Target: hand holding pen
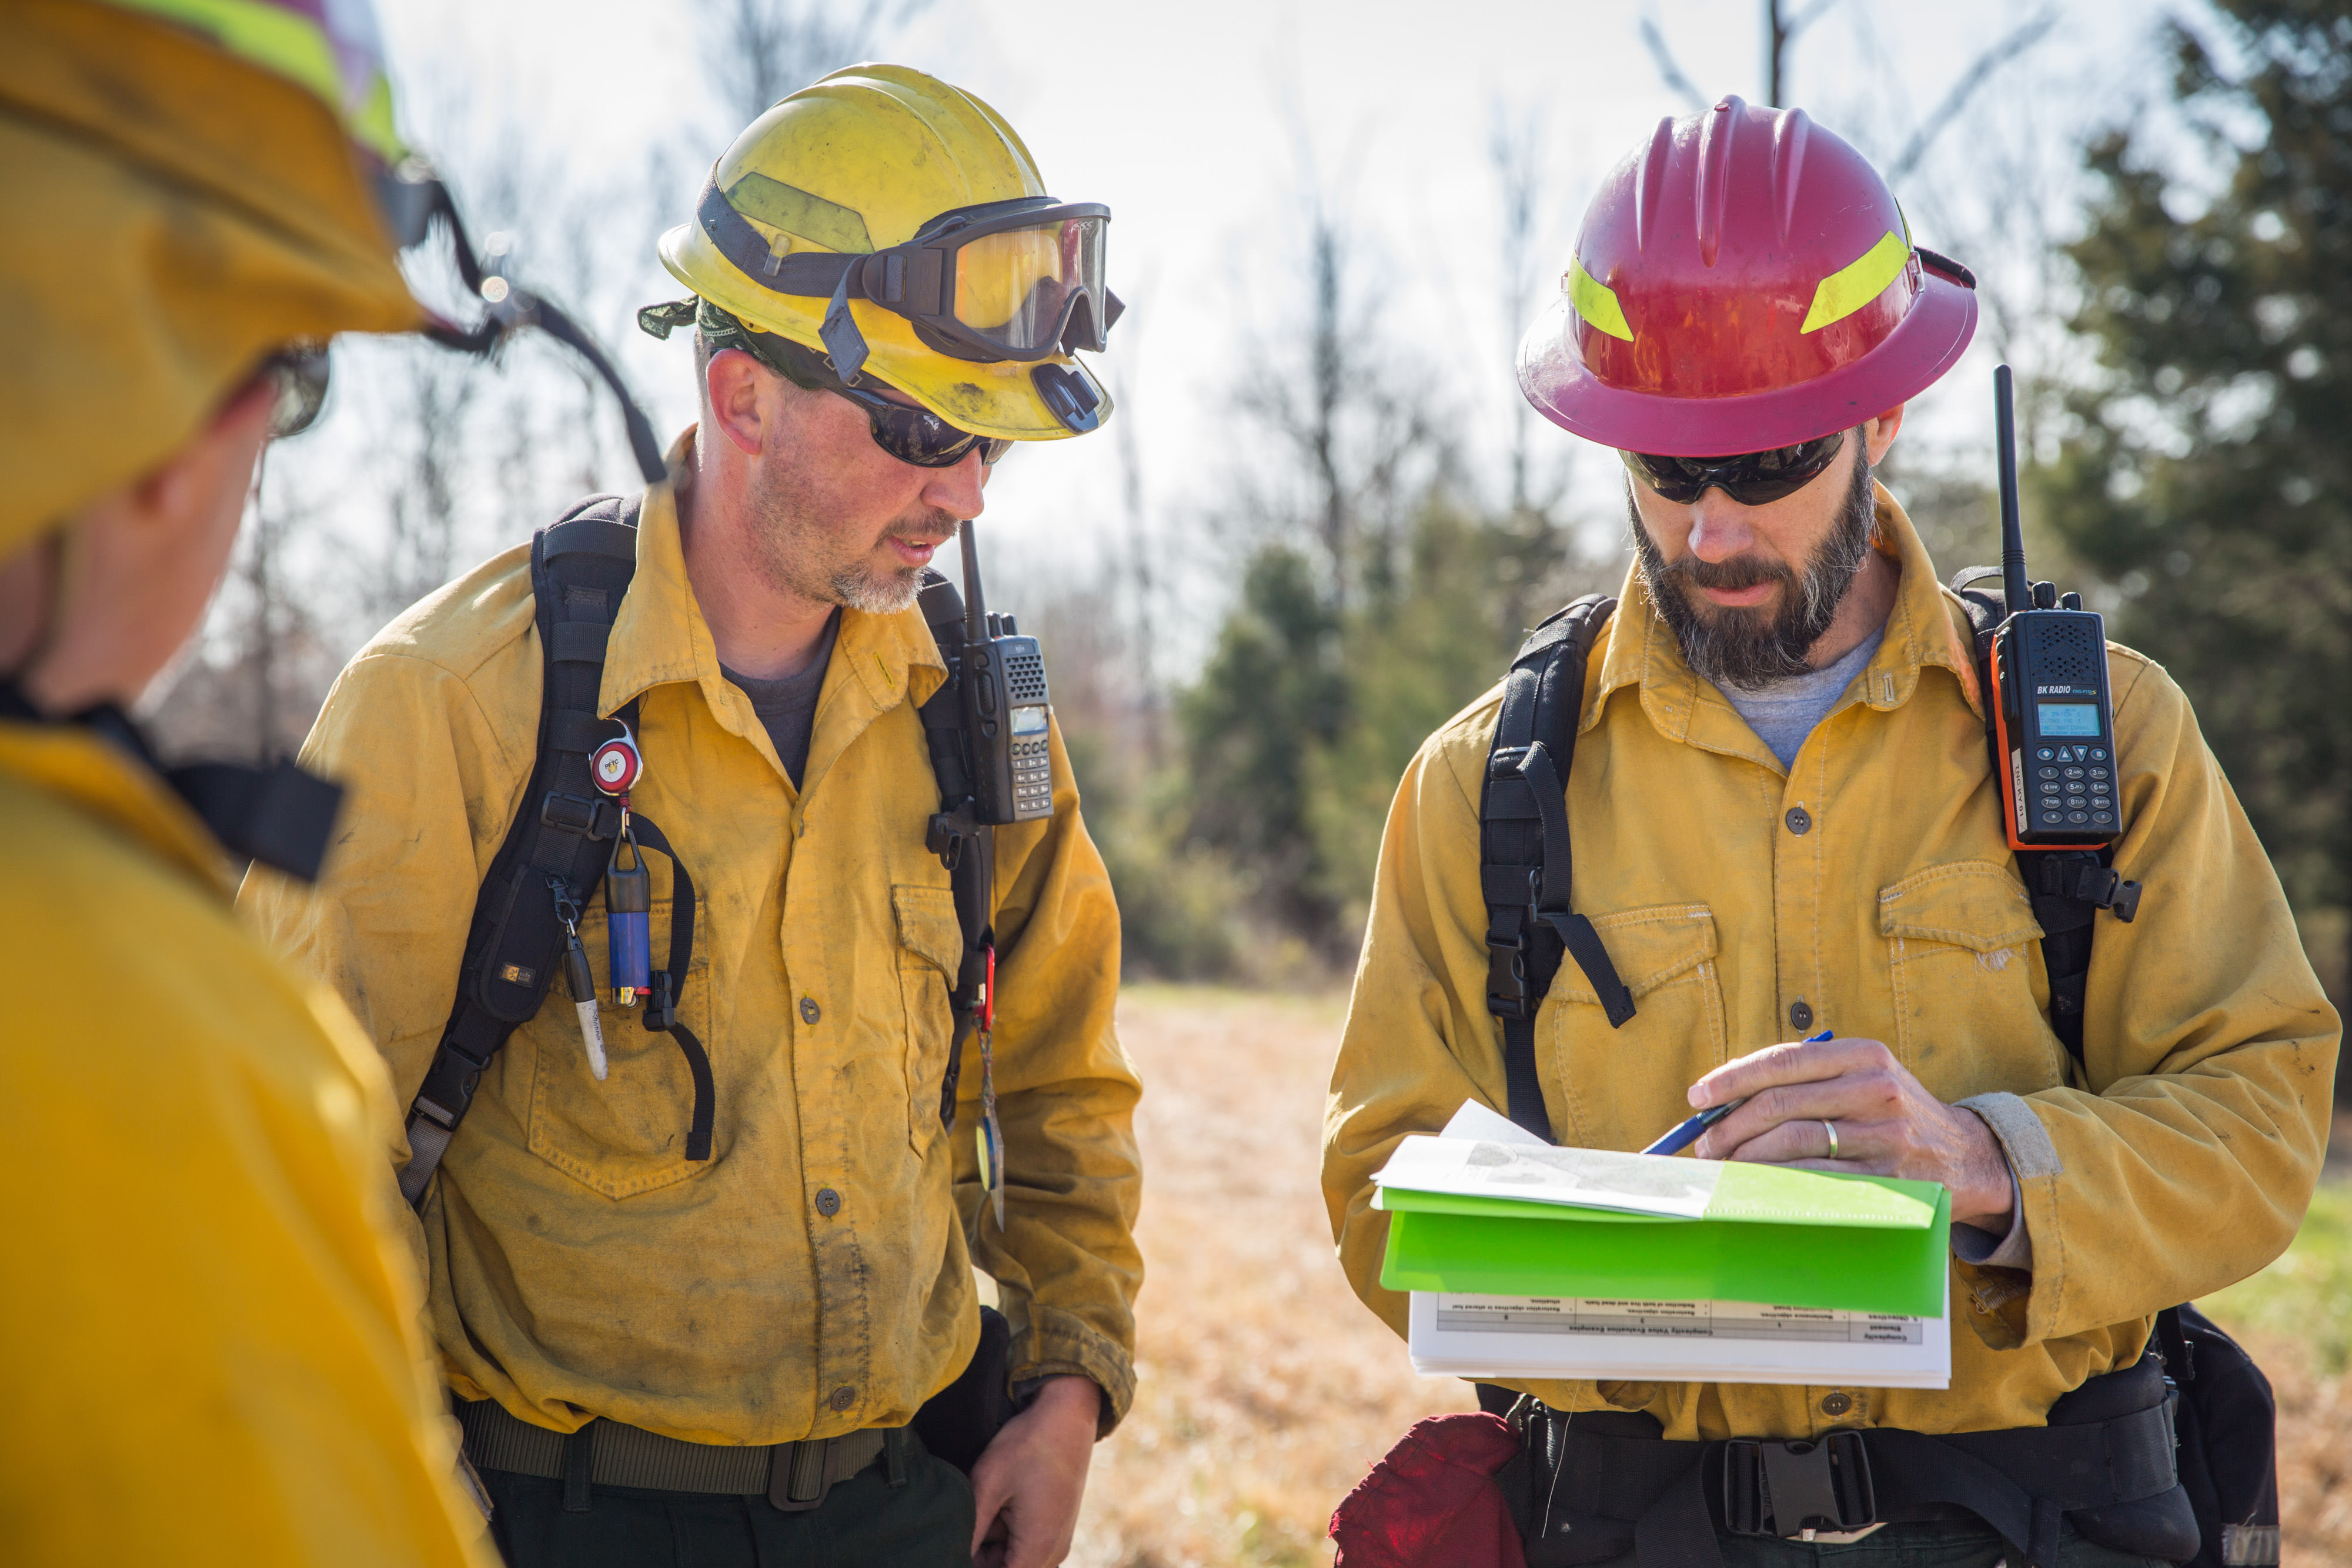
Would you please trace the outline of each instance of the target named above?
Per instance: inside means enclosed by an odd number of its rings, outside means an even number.
[[[1640,1152],[1649,1155],[1669,1155],[1678,1153],[1695,1142],[1710,1127],[1729,1114],[1746,1102],[1744,1098],[1730,1101],[1699,1113],[1685,1120],[1652,1145]],[[1804,1043],[1824,1042],[1833,1038],[1833,1031],[1826,1030],[1808,1039]]]

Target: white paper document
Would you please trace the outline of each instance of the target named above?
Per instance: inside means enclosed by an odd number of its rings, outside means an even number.
[[[1949,1313],[1943,1320],[1723,1301],[1645,1301],[1516,1297],[1416,1291],[1411,1293],[1408,1349],[1416,1373],[1454,1376],[1789,1384],[1943,1388],[1949,1383]]]
[[[1498,1197],[1666,1217],[1698,1218],[1706,1213],[1723,1168],[1718,1162],[1548,1145],[1527,1139],[1491,1142],[1482,1130],[1462,1137],[1454,1129],[1471,1130],[1459,1112],[1444,1134],[1407,1136],[1372,1179],[1376,1184],[1433,1193]]]

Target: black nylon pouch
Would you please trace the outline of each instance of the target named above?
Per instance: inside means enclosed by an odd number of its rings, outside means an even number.
[[[970,1362],[955,1381],[924,1404],[910,1425],[930,1453],[969,1475],[982,1453],[1015,1412],[1009,1385],[1011,1333],[1008,1320],[993,1307],[982,1306],[980,1339]]]
[[[2107,1507],[2073,1510],[2065,1517],[2084,1539],[2110,1549],[2185,1563],[2198,1557],[2201,1542],[2199,1521],[2188,1490],[2177,1481],[2170,1490]],[[2093,1378],[2061,1398],[2051,1408],[2047,1420],[2052,1427],[2097,1423],[2163,1405],[2172,1397],[2160,1358],[2152,1347],[2135,1365]],[[2169,1436],[2173,1423],[2167,1421],[2163,1431]]]

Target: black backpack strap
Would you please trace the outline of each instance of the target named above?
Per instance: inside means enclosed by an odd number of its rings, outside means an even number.
[[[1571,910],[1572,861],[1564,786],[1572,761],[1590,652],[1618,601],[1596,593],[1580,598],[1543,622],[1522,644],[1505,684],[1503,701],[1487,761],[1480,802],[1482,895],[1488,910],[1488,1009],[1502,1025],[1509,1117],[1549,1141],[1550,1131],[1543,1103],[1534,1049],[1534,1021],[1564,954],[1573,957],[1594,988],[1612,1029],[1634,1016],[1634,1004],[1588,917]]]
[[[635,566],[635,503],[616,497],[595,497],[534,537],[530,570],[544,667],[537,758],[517,813],[478,894],[452,1012],[405,1124],[413,1155],[399,1177],[404,1197],[417,1206],[479,1087],[479,1078],[515,1028],[536,1014],[553,977],[566,936],[556,908],[555,889],[583,904],[601,882],[621,809],[593,786],[588,753],[620,731],[596,712],[607,637]]]
[[[919,601],[948,672],[948,678],[918,711],[940,800],[940,810],[929,821],[926,845],[948,868],[962,939],[959,972],[950,995],[955,1028],[941,1091],[940,1117],[944,1127],[953,1128],[964,1041],[981,1019],[992,981],[994,949],[992,927],[993,830],[978,821],[975,775],[966,733],[966,713],[961,682],[965,610],[957,588],[943,574],[925,571]]]
[[[2136,915],[2141,888],[2113,870],[2111,851],[2022,850],[2013,852],[2037,921],[2042,929],[2042,949],[2051,993],[2050,1025],[2079,1065],[2084,1058],[2084,1006],[2096,912],[2105,909],[2128,924]],[[1997,752],[1990,705],[1999,700],[1990,682],[1990,643],[2006,612],[2000,600],[1967,585],[1999,573],[1995,568],[1970,567],[1955,573],[1948,585],[1965,605],[1971,623],[1981,700],[1989,706],[1986,716],[1989,751],[1995,779],[2004,779],[2005,760]]]

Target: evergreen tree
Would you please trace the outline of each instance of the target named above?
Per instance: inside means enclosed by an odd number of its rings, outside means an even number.
[[[2178,118],[2200,140],[2205,168],[2168,167],[2147,126],[2107,133],[2087,150],[2101,187],[2085,236],[2072,248],[2084,287],[2075,327],[2097,341],[2106,375],[2072,402],[2078,429],[2046,481],[2054,523],[2078,556],[2123,588],[2113,634],[2159,659],[2193,698],[2203,729],[2263,839],[2310,933],[2331,932],[2337,954],[2316,954],[2341,1002],[2352,972],[2343,953],[2344,909],[2352,903],[2352,16],[2341,0],[2220,0],[2213,14],[2225,47],[2210,49],[2177,23],[2170,29]],[[2195,888],[2150,890],[2151,896],[2196,897]]]

